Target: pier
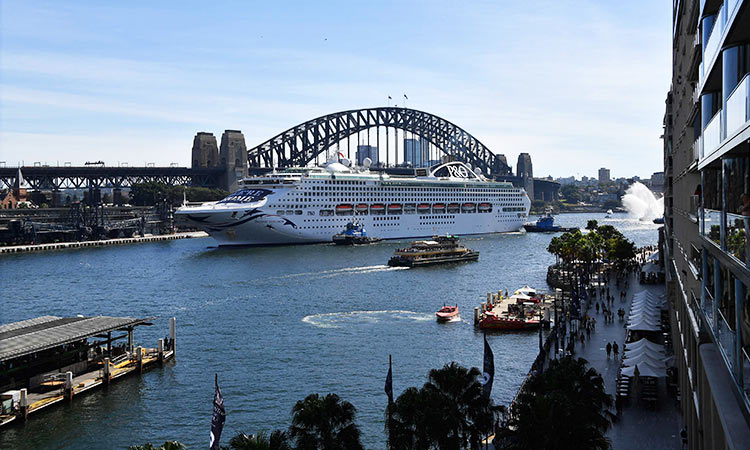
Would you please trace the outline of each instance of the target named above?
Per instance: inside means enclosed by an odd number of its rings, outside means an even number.
[[[186,232],[164,235],[157,235],[127,238],[119,238],[89,241],[65,242],[41,244],[35,244],[14,246],[0,247],[0,254],[17,253],[70,249],[89,247],[95,247],[130,244],[150,242],[157,242],[181,239],[209,237],[207,233],[199,231],[197,232]]]
[[[106,316],[65,318],[52,316],[44,316],[0,326],[0,388],[3,392],[0,397],[0,428],[20,419],[26,421],[30,415],[50,406],[72,400],[76,396],[113,382],[125,376],[142,372],[174,358],[176,349],[176,324],[174,318],[170,319],[168,338],[158,340],[156,348],[134,347],[134,327],[151,324],[152,318],[110,317]],[[127,339],[120,346],[113,346],[113,342]],[[124,332],[119,336],[112,336],[117,331]]]

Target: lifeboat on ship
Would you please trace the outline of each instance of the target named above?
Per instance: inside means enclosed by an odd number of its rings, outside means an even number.
[[[385,212],[386,208],[384,204],[376,203],[377,204],[373,204],[370,206],[370,210],[371,214],[380,215],[385,214]]]
[[[339,215],[350,215],[352,214],[354,210],[354,206],[350,204],[340,204],[335,207],[336,214]]]
[[[417,209],[418,213],[423,214],[429,214],[431,209],[431,205],[429,204],[421,203],[423,204],[418,204]]]
[[[491,212],[492,210],[492,205],[491,203],[483,202],[484,203],[479,203],[478,208],[479,212]]]
[[[476,211],[476,204],[474,203],[469,203],[464,203],[462,206],[462,211],[465,212],[471,213]]]
[[[389,215],[390,214],[401,214],[403,210],[403,208],[401,204],[389,204],[387,210]]]
[[[449,203],[447,206],[447,212],[450,213],[456,213],[460,212],[460,205],[457,203]]]
[[[459,311],[458,306],[448,306],[444,305],[441,309],[436,312],[437,322],[446,322],[458,319],[459,317]]]
[[[445,213],[445,204],[443,203],[436,203],[432,205],[432,209],[433,213]]]
[[[363,203],[356,205],[356,212],[360,214],[362,214],[367,213],[368,209],[368,205]]]

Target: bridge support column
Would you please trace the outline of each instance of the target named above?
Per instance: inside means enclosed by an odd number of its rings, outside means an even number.
[[[114,188],[113,191],[113,197],[112,201],[115,206],[120,206],[123,204],[122,197],[122,189],[120,188]]]

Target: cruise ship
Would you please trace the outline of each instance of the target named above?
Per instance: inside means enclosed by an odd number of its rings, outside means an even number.
[[[493,182],[462,162],[448,162],[428,168],[416,168],[413,176],[397,176],[369,170],[369,158],[362,167],[350,167],[347,161],[332,160],[324,167],[291,168],[261,176],[243,178],[241,189],[220,201],[205,203],[199,206],[183,206],[174,213],[209,233],[221,246],[317,243],[328,242],[354,218],[368,229],[371,236],[383,239],[415,238],[446,234],[467,235],[518,231],[528,216],[530,201],[525,191],[507,182]]]

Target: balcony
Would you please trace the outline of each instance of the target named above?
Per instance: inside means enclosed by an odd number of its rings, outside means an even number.
[[[693,148],[693,160],[695,161],[700,160],[703,156],[702,138],[700,136],[694,141]]]
[[[748,111],[750,107],[750,74],[747,74],[727,99],[726,106],[726,135],[730,136],[747,122],[750,118]]]
[[[722,112],[720,109],[706,126],[703,133],[703,153],[700,155],[708,155],[718,148],[722,140]]]
[[[721,247],[721,212],[716,210],[704,209],[703,212],[703,220],[701,221],[700,228],[701,234],[713,242],[719,247]]]
[[[722,19],[723,15],[723,6],[717,14],[715,22],[709,38],[703,53],[703,62],[706,68],[710,68],[712,63],[715,58],[719,48],[720,41],[721,41],[725,23]]]
[[[727,213],[726,235],[727,245],[727,253],[739,261],[743,265],[750,267],[748,264],[750,261],[750,249],[748,245],[747,235],[750,230],[750,216],[745,216]]]
[[[722,312],[719,309],[716,324],[716,334],[717,342],[724,356],[728,366],[731,372],[734,373],[734,369],[736,365],[735,360],[735,347],[736,333],[729,326]]]
[[[707,287],[705,290],[705,302],[702,303],[701,308],[703,312],[704,317],[710,328],[713,329],[714,325],[713,310],[713,296],[711,291]]]

